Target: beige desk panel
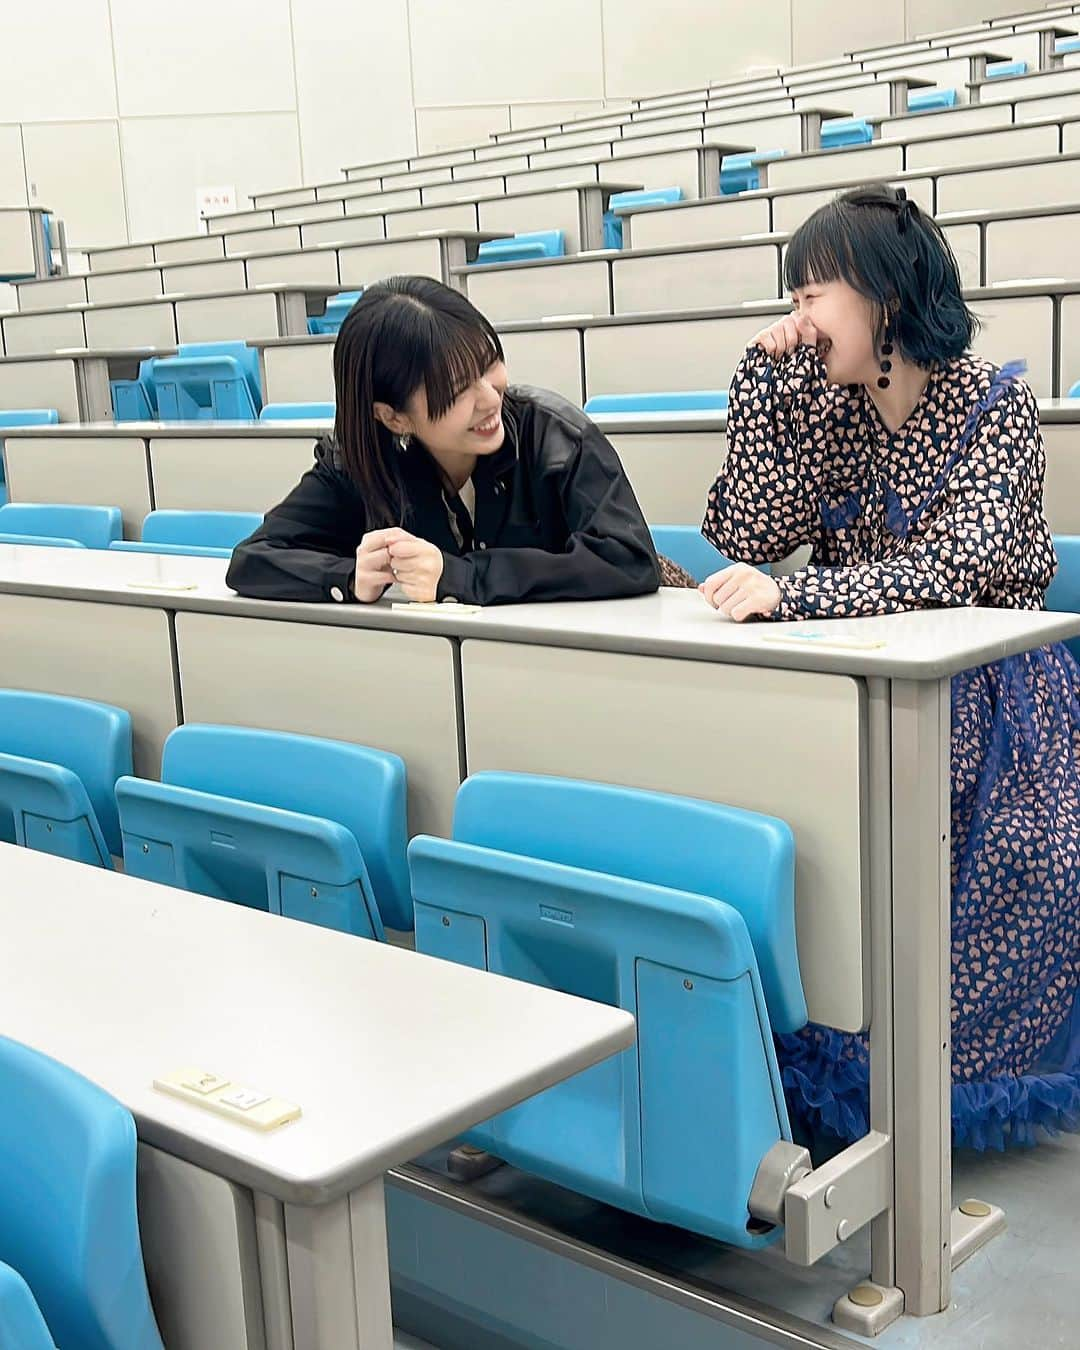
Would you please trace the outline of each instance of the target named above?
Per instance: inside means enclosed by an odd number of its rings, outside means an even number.
[[[638,259],[614,260],[612,266],[615,314],[627,314],[663,310],[717,308],[754,300],[779,298],[778,250],[773,244]]]
[[[468,772],[495,769],[583,778],[690,795],[776,815],[790,824],[796,835],[798,925],[801,967],[812,1019],[852,1030],[863,1024],[862,766],[860,745],[865,717],[860,683],[847,677],[469,640],[461,644]],[[826,774],[830,791],[819,790]]]
[[[1053,155],[1058,153],[1059,135],[1057,125],[1004,130],[968,137],[952,137],[923,144],[917,143],[908,146],[906,156],[907,168],[913,169],[960,166]]]
[[[695,149],[679,149],[668,153],[653,152],[637,156],[621,157],[614,170],[621,181],[640,184],[643,189],[658,189],[666,187],[680,187],[686,200],[698,199],[703,195],[699,187],[699,151]],[[706,184],[705,196],[714,195],[718,190],[718,179]]]
[[[1080,236],[1080,213],[1057,216],[1031,217],[987,222],[985,238],[987,283],[1038,276],[1073,277],[1077,269],[1077,240]],[[1076,193],[1080,199],[1080,182]]]
[[[344,198],[346,215],[353,215],[376,209],[386,211],[402,208],[418,207],[422,204],[420,188],[407,188],[377,193],[358,193],[354,191],[351,195]]]
[[[440,241],[433,239],[382,241],[339,250],[339,273],[341,284],[349,286],[365,286],[389,276],[407,274],[421,275],[443,280]]]
[[[349,243],[360,243],[383,240],[385,236],[385,217],[381,214],[369,216],[346,217],[339,220],[317,222],[301,227],[302,247],[307,248],[322,244]]]
[[[975,288],[981,285],[981,273],[980,269],[982,249],[980,226],[976,224],[943,227],[945,235],[956,256],[960,269],[963,288]]]
[[[566,253],[577,253],[583,248],[578,191],[553,191],[546,193],[479,203],[479,224],[482,231],[508,235],[545,230],[562,230],[565,236]]]
[[[1080,295],[1069,295],[1062,298],[1060,321],[1061,342],[1060,365],[1061,391],[1062,395],[1067,395],[1070,388],[1080,380]]]
[[[319,343],[264,348],[264,403],[290,402],[335,401],[332,362],[333,344]]]
[[[646,519],[652,524],[700,526],[704,516],[707,494],[726,455],[726,439],[723,432],[704,433],[641,433],[612,435],[610,439],[620,457]]]
[[[449,835],[460,770],[452,642],[438,637],[184,612],[177,616],[176,626],[182,694],[186,721],[252,726],[345,740],[397,753],[405,760],[408,775],[410,831]]]
[[[57,310],[14,314],[2,320],[5,355],[51,354],[60,348],[78,348],[86,345],[82,311]]]
[[[735,368],[755,334],[776,317],[751,313],[730,318],[591,328],[585,331],[586,387],[588,396],[660,390],[677,391],[726,387]]]
[[[266,229],[247,232],[236,232],[224,235],[225,245],[226,256],[247,256],[281,252],[301,248],[300,227],[295,225],[284,225]]]
[[[1035,296],[995,300],[980,300],[973,303],[973,309],[982,321],[983,326],[973,345],[973,352],[1000,364],[1023,358],[1028,364],[1027,379],[1037,397],[1050,397],[1053,391],[1053,301],[1048,297]]]
[[[135,773],[140,776],[158,779],[164,740],[177,724],[172,657],[167,616],[163,611],[142,607],[0,594],[0,631],[5,635],[0,647],[0,685],[104,701],[126,709],[133,719]]]
[[[0,363],[0,409],[23,409],[29,407],[56,408],[61,422],[76,422],[81,418],[74,360],[61,358],[31,362]]]
[[[649,211],[628,217],[633,248],[640,249],[721,241],[750,234],[767,232],[770,228],[770,210],[768,198],[757,198],[744,201],[734,200],[682,209]]]
[[[150,443],[150,457],[156,504],[159,509],[265,512],[284,498],[306,470],[312,467],[314,456],[313,437],[204,437],[153,438]]]
[[[155,259],[153,244],[146,243],[100,252],[90,251],[88,255],[89,268],[91,272],[100,272],[121,271],[153,263]]]
[[[788,194],[776,197],[773,202],[773,229],[780,232],[792,232],[819,207],[832,200],[836,195],[837,188],[829,187],[822,190]],[[932,210],[933,182],[928,178],[903,182],[909,196],[919,204],[921,208],[928,211]]]
[[[144,438],[140,437],[54,437],[22,438],[11,434],[4,442],[10,500],[16,502],[112,505],[122,508],[124,538],[140,539],[143,520],[152,508]]]
[[[982,130],[1011,125],[1010,108],[1006,105],[971,105],[935,112],[918,112],[884,119],[879,128],[880,138],[884,140],[902,139],[909,143],[921,139],[948,135],[971,130]]]
[[[337,255],[333,249],[320,252],[297,252],[250,258],[245,262],[248,286],[267,285],[337,285],[339,281]]]
[[[23,313],[60,308],[66,305],[84,303],[87,298],[87,276],[75,276],[51,278],[40,282],[24,283],[17,286],[19,311]]]
[[[981,170],[963,174],[945,174],[938,180],[937,209],[939,213],[964,211],[1009,209],[1020,203],[1036,203],[1040,205],[1069,205],[1077,200],[1076,172],[1059,163],[1049,162]]]
[[[274,213],[273,225],[303,223],[307,221],[321,221],[341,218],[345,214],[341,199],[279,208]]]
[[[86,298],[89,302],[98,304],[154,298],[164,293],[164,288],[161,269],[157,268],[121,272],[89,273],[86,279]]]
[[[557,266],[504,271],[478,270],[468,275],[468,292],[470,300],[494,323],[541,318],[557,314],[590,315],[606,315],[611,313],[609,266],[605,259]]]
[[[227,251],[223,243],[223,235],[216,234],[163,243],[155,244],[155,261],[170,263],[204,261],[223,257]]]
[[[165,294],[208,294],[246,289],[248,283],[244,263],[242,259],[218,259],[211,262],[173,265],[163,268]]]
[[[599,182],[602,169],[605,174],[610,172],[606,163],[596,161],[583,165],[576,165],[570,168],[563,166],[533,169],[526,173],[510,175],[506,180],[508,193],[522,192],[545,187],[556,187],[572,180],[577,183],[586,182]]]
[[[35,276],[35,267],[33,240],[33,227],[30,211],[0,212],[0,272],[6,275],[19,276]]]
[[[176,320],[180,343],[238,340],[250,341],[284,336],[279,319],[277,297],[272,293],[251,293],[216,298],[176,301]]]
[[[386,217],[385,227],[386,237],[394,239],[406,238],[426,231],[475,231],[477,227],[477,209],[474,203],[447,205],[395,212]]]
[[[1044,509],[1052,531],[1056,534],[1080,535],[1080,426],[1043,423],[1042,430],[1047,462],[1044,498]]]
[[[137,305],[85,311],[86,341],[88,347],[102,349],[121,349],[141,347],[176,347],[177,335],[174,305],[169,300],[158,304]]]
[[[633,178],[633,174],[626,165],[626,161],[638,161],[641,157],[686,150],[702,144],[704,127],[693,131],[674,132],[663,135],[644,135],[635,139],[614,141],[612,149],[612,171],[622,182]]]
[[[846,182],[855,179],[869,179],[900,172],[904,168],[902,147],[893,145],[871,145],[864,148],[856,147],[837,150],[827,154],[810,157],[774,161],[768,165],[768,182],[770,187],[783,188]]]
[[[501,334],[501,339],[512,382],[533,385],[554,390],[581,407],[585,397],[582,382],[579,329]]]

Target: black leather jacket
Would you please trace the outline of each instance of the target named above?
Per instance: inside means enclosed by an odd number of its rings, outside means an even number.
[[[652,592],[659,586],[659,568],[649,531],[616,452],[596,426],[570,402],[549,391],[519,386],[510,388],[502,406],[506,435],[499,452],[478,458],[474,473],[475,527],[461,500],[448,490],[432,457],[416,443],[396,461],[409,509],[402,527],[442,549],[445,561],[437,598],[477,604],[623,597]],[[350,600],[356,550],[368,527],[361,492],[345,474],[333,438],[322,438],[315,447],[315,463],[283,502],[271,510],[257,531],[236,547],[227,575],[229,587],[254,598],[305,601]]]

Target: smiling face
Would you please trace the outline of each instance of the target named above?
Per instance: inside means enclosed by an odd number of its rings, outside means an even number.
[[[819,284],[810,278],[805,285],[792,291],[792,303],[796,312],[809,318],[819,334],[818,350],[824,362],[829,382],[833,384],[872,384],[880,373],[878,349],[874,346],[880,309],[841,279]]]
[[[411,431],[433,455],[486,455],[496,453],[506,439],[501,410],[508,383],[508,374],[505,362],[495,361],[484,373],[461,392],[446,411],[436,419],[430,418],[425,388],[422,384],[408,400],[404,412]]]

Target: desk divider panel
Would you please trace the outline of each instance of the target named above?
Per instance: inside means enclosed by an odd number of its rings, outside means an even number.
[[[154,437],[150,442],[150,460],[156,506],[160,509],[265,512],[282,500],[314,462],[314,437],[262,436],[206,437]]]
[[[796,836],[796,891],[800,963],[811,1019],[850,1031],[861,1027],[871,1011],[864,989],[864,836],[867,718],[865,685],[852,677],[468,639],[461,646],[467,772],[493,769],[590,779],[704,798],[771,814],[788,821]]]
[[[184,720],[260,727],[349,741],[400,754],[408,773],[410,831],[448,835],[461,774],[454,644],[448,639],[434,636],[202,613],[180,613],[175,617]]]
[[[158,779],[164,740],[178,724],[171,639],[167,614],[161,609],[0,593],[0,685],[104,701],[128,710],[133,721],[135,774]],[[73,552],[73,567],[78,565],[78,554]]]
[[[12,502],[118,505],[123,513],[123,532],[126,539],[140,539],[143,520],[153,507],[144,437],[118,436],[7,437],[4,443],[9,495]]]

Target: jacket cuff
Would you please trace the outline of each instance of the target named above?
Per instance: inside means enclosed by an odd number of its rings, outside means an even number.
[[[344,558],[326,569],[322,576],[323,599],[333,603],[355,603],[355,598],[352,589],[352,583],[355,572],[355,558]]]
[[[454,600],[463,603],[476,603],[474,584],[474,565],[471,561],[443,551],[443,570],[437,588],[437,601]]]
[[[803,602],[803,590],[802,579],[798,572],[775,578],[780,594],[780,602],[770,617],[774,620],[782,621],[793,620],[807,617]]]

